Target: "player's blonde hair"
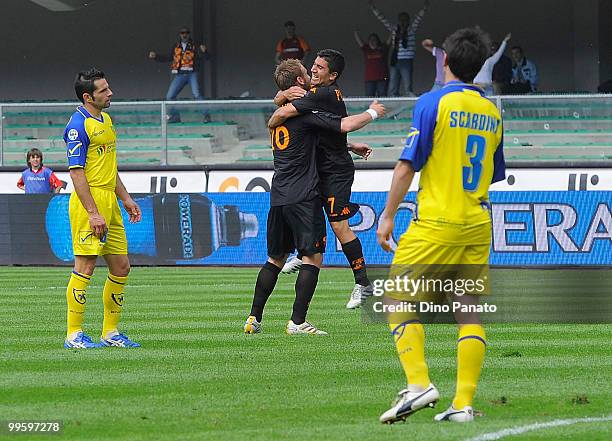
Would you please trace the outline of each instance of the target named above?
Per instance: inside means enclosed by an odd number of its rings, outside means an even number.
[[[288,89],[292,86],[296,85],[297,78],[301,76],[303,72],[302,69],[302,63],[296,59],[288,59],[282,61],[276,68],[274,74],[274,79],[279,89],[284,90]]]

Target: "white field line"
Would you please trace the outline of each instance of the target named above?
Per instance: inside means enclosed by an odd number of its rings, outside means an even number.
[[[591,417],[568,419],[555,420],[543,423],[537,423],[505,429],[496,432],[486,433],[476,437],[467,439],[466,441],[491,441],[498,440],[505,437],[522,434],[527,432],[561,426],[573,425],[579,423],[588,423],[597,422],[612,421],[612,415],[600,417]]]

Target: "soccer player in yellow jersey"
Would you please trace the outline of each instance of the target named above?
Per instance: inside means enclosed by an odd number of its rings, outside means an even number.
[[[64,132],[70,174],[75,190],[70,196],[69,211],[75,263],[66,292],[67,304],[67,336],[64,344],[65,348],[92,348],[101,346],[134,347],[141,346],[117,330],[124,299],[124,289],[130,269],[126,236],[121,213],[117,198],[121,199],[131,222],[140,222],[142,210],[130,196],[118,175],[116,149],[116,136],[110,116],[102,110],[110,106],[112,92],[103,72],[95,69],[78,73],[75,82],[75,93],[82,103],[71,117]],[[82,326],[86,302],[87,288],[94,270],[98,256],[103,256],[108,266],[109,272],[103,290],[104,318],[100,343],[95,343],[83,331]]]
[[[483,91],[471,83],[488,55],[488,37],[478,29],[460,29],[445,40],[445,85],[441,90],[425,94],[418,100],[413,113],[413,123],[403,151],[395,168],[386,204],[377,232],[377,240],[384,250],[390,251],[395,215],[408,190],[416,171],[421,171],[415,214],[407,231],[401,236],[393,259],[392,268],[402,265],[458,265],[487,266],[491,239],[491,221],[489,210],[488,189],[491,183],[506,179],[502,145],[503,131],[501,117],[497,107],[484,97]],[[439,392],[431,382],[424,354],[424,329],[417,315],[388,314],[388,319],[401,363],[406,375],[408,387],[400,392],[394,405],[379,417],[382,423],[392,423],[428,406],[433,407],[439,398]],[[472,403],[484,357],[486,341],[479,314],[456,312],[455,317],[459,326],[457,362],[457,384],[455,397],[449,409],[435,417],[436,421],[468,422],[473,420]],[[477,295],[453,296],[453,300],[469,305],[477,305]]]

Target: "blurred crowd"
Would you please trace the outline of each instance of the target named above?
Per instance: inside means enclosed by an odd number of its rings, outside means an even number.
[[[378,8],[374,0],[367,0],[374,19],[378,20],[389,33],[382,36],[372,31],[364,40],[359,30],[354,30],[354,38],[363,53],[364,71],[364,84],[363,95],[376,97],[395,96],[415,96],[413,84],[416,75],[431,77],[433,91],[443,86],[444,46],[434,44],[434,39],[427,37],[418,42],[417,38],[422,38],[419,31],[421,25],[426,18],[431,0],[425,0],[419,10],[412,17],[408,11],[400,11],[394,23]],[[490,56],[474,82],[484,89],[487,95],[502,94],[525,94],[538,92],[538,71],[535,63],[526,56],[522,46],[508,46],[512,34],[507,34],[501,42],[493,42]],[[152,60],[168,63],[172,77],[166,95],[166,100],[174,100],[185,86],[189,85],[194,99],[204,99],[198,78],[198,72],[202,66],[202,60],[210,56],[207,45],[192,40],[189,28],[181,27],[178,38],[167,53],[149,52],[148,57]],[[297,33],[297,27],[295,21],[289,20],[284,23],[284,36],[278,40],[275,49],[275,63],[289,59],[305,60],[311,49],[305,37]],[[435,60],[430,72],[415,72],[414,59],[423,49],[431,53]],[[179,121],[181,117],[171,111],[170,122]]]

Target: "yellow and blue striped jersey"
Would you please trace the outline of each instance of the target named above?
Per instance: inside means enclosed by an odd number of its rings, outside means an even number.
[[[418,223],[430,231],[427,238],[440,243],[471,243],[483,241],[485,238],[470,238],[470,231],[483,231],[482,229],[470,230],[470,228],[490,222],[488,190],[491,183],[505,179],[505,166],[503,152],[503,130],[501,116],[495,105],[483,96],[482,90],[475,86],[452,80],[438,91],[425,94],[418,100],[413,113],[413,123],[407,138],[405,147],[399,159],[410,161],[416,171],[420,171],[416,218]]]
[[[78,168],[84,168],[86,178],[90,187],[102,188],[114,191],[116,186],[117,168],[116,145],[116,135],[110,116],[102,111],[100,119],[93,117],[83,106],[79,106],[68,122],[64,132],[64,140],[67,146],[67,154],[69,169]]]

